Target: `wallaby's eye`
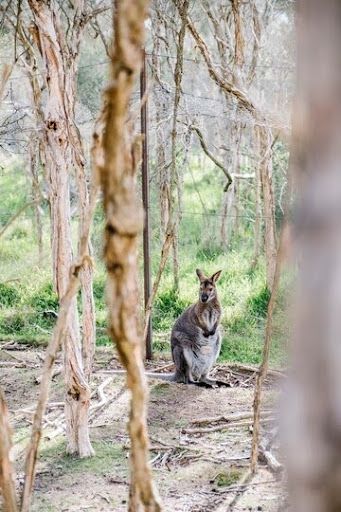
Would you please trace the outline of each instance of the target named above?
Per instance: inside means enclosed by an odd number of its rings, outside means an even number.
[[[209,291],[211,292],[213,289],[213,287],[209,287],[208,290]]]

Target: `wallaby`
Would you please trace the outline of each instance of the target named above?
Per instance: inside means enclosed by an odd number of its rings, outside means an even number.
[[[197,268],[196,272],[200,282],[199,295],[199,300],[184,311],[176,321],[171,332],[171,344],[172,356],[175,366],[175,373],[171,375],[159,373],[146,372],[147,376],[167,381],[189,384],[205,385],[211,387],[218,385],[228,385],[227,383],[209,378],[209,374],[219,354],[221,346],[221,334],[220,329],[221,307],[217,296],[216,283],[222,271],[218,271],[210,277],[205,276],[201,270]]]
[[[197,268],[196,272],[200,282],[199,294],[199,298],[198,302],[192,305],[185,310],[176,321],[173,327],[171,335],[171,343],[172,355],[176,370],[174,376],[174,382],[191,383],[201,383],[214,386],[217,382],[209,378],[209,374],[219,354],[221,346],[221,334],[220,329],[221,307],[217,296],[216,283],[220,276],[221,271],[216,272],[210,277],[205,276],[201,270]]]

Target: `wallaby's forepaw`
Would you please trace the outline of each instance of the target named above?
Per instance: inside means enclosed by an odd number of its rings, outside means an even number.
[[[204,337],[209,337],[215,334],[216,333],[216,329],[214,329],[210,331],[204,331],[203,333]]]

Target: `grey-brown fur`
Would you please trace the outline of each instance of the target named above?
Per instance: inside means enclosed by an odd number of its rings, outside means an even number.
[[[220,329],[221,307],[218,298],[215,284],[222,271],[215,272],[211,277],[206,277],[201,270],[197,269],[196,272],[200,281],[199,300],[184,311],[176,321],[171,332],[171,342],[172,356],[176,368],[175,373],[171,375],[162,373],[146,372],[146,376],[172,382],[202,384],[210,386],[229,384],[222,381],[216,381],[209,378],[209,374],[219,354],[221,346],[221,334]],[[126,373],[123,371],[117,370],[113,373]]]
[[[215,381],[209,378],[209,374],[219,354],[221,346],[221,334],[220,329],[221,307],[218,298],[215,284],[221,273],[221,271],[215,273],[209,278],[204,275],[198,268],[196,271],[200,281],[199,298],[198,302],[192,305],[184,311],[176,321],[173,327],[171,335],[171,343],[172,355],[176,370],[172,380],[184,383],[202,383],[210,385],[214,385]]]

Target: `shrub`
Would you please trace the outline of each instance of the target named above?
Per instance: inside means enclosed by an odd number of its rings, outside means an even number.
[[[264,286],[259,292],[253,295],[248,299],[247,304],[247,308],[249,313],[253,316],[260,318],[265,318],[267,315],[267,309],[270,298],[270,291],[267,286]]]
[[[203,247],[198,250],[196,254],[196,258],[199,260],[204,261],[213,261],[224,252],[222,248],[216,246],[208,245],[207,247]]]
[[[154,308],[153,323],[154,327],[158,330],[162,330],[169,329],[174,320],[178,317],[189,304],[189,303],[182,299],[177,292],[172,289],[167,289],[157,297]]]
[[[15,314],[4,316],[0,319],[0,331],[5,334],[18,334],[22,332],[22,331],[25,327],[25,320],[24,316],[18,313],[15,313]]]
[[[30,305],[39,311],[49,310],[49,309],[57,311],[59,307],[59,303],[57,295],[53,290],[52,283],[47,283],[34,294],[32,296],[30,301]]]
[[[14,240],[17,239],[22,239],[27,237],[28,235],[28,233],[26,229],[22,227],[19,226],[14,229],[13,230],[11,234],[10,239]]]
[[[94,298],[96,302],[96,307],[100,307],[103,308],[105,304],[105,283],[104,279],[98,279],[98,278],[94,280],[93,285],[93,292]]]
[[[16,305],[19,301],[20,299],[20,295],[16,288],[14,286],[4,283],[0,283],[0,306],[3,307],[12,307]]]

